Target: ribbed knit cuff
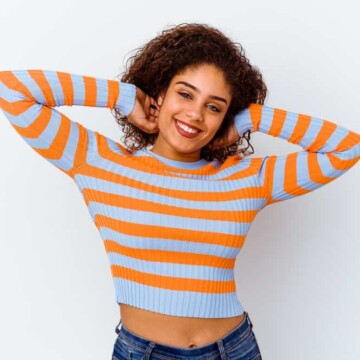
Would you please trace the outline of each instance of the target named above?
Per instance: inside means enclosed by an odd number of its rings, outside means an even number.
[[[249,107],[235,115],[234,120],[234,124],[237,130],[239,136],[242,136],[248,129],[253,130],[253,124],[251,120]]]
[[[120,95],[118,100],[116,104],[116,108],[118,108],[125,116],[129,115],[132,111],[135,103],[136,93],[136,87],[135,85],[130,83],[120,82]]]

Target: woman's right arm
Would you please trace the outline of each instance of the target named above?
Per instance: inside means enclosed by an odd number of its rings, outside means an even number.
[[[8,119],[20,136],[38,153],[71,177],[75,175],[77,169],[83,165],[91,162],[93,158],[99,155],[100,147],[110,148],[114,145],[125,154],[128,154],[125,148],[120,144],[71,120],[66,116],[51,107],[65,105],[74,105],[117,108],[125,115],[131,114],[134,106],[136,94],[136,85],[112,80],[101,79],[82,75],[77,75],[63,72],[40,70],[21,70],[19,71],[0,71],[0,106]]]

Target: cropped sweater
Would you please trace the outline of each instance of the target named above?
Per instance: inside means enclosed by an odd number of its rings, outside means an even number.
[[[148,149],[129,151],[121,144],[68,118],[53,107],[64,105],[75,105],[118,108],[127,116],[132,110],[137,92],[134,84],[48,70],[0,71],[0,105],[5,115],[17,132],[35,151],[73,179],[81,193],[104,244],[110,265],[117,302],[159,313],[183,317],[220,318],[232,317],[242,314],[244,310],[237,296],[234,269],[236,258],[243,246],[251,225],[259,211],[268,205],[308,193],[336,179],[356,164],[360,157],[360,134],[329,121],[253,103],[235,116],[234,122],[240,136],[249,129],[282,138],[305,149],[280,156],[243,158],[239,155],[230,156],[222,163],[216,160],[210,162],[203,159],[193,162],[181,162],[157,155]]]

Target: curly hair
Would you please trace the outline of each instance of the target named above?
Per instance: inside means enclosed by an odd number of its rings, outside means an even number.
[[[214,65],[223,71],[226,80],[232,90],[232,99],[223,121],[214,138],[223,136],[233,121],[236,114],[253,103],[263,104],[267,93],[267,88],[257,67],[251,65],[245,55],[245,51],[239,43],[233,42],[220,31],[206,24],[188,23],[183,23],[178,25],[174,25],[164,30],[157,36],[140,48],[135,49],[136,53],[127,60],[126,69],[119,81],[133,83],[150,96],[157,100],[158,95],[167,89],[173,77],[188,68],[204,64]],[[124,134],[122,140],[129,151],[145,148],[155,143],[158,133],[150,134],[146,133],[127,121],[127,117],[117,109],[111,110]],[[205,146],[201,149],[200,156],[209,161],[216,159],[223,163],[228,156],[238,154],[242,157],[255,153],[247,151],[249,147],[253,148],[250,143],[250,135],[252,131],[248,130],[234,143],[224,148],[211,150]],[[244,138],[247,142],[247,147],[239,148]]]

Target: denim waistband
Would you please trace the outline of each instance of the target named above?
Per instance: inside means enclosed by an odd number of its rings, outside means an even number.
[[[121,325],[121,331],[119,327],[121,323],[121,319],[115,330],[119,337],[130,345],[141,350],[147,350],[150,345],[152,349],[156,347],[156,353],[167,355],[169,354],[181,356],[188,355],[195,356],[200,356],[206,354],[210,354],[223,349],[230,346],[235,342],[239,342],[248,335],[253,326],[248,313],[244,311],[245,316],[241,323],[235,328],[226,334],[220,339],[202,346],[193,348],[183,348],[175,347],[152,341],[137,335],[133,333],[123,325]]]

